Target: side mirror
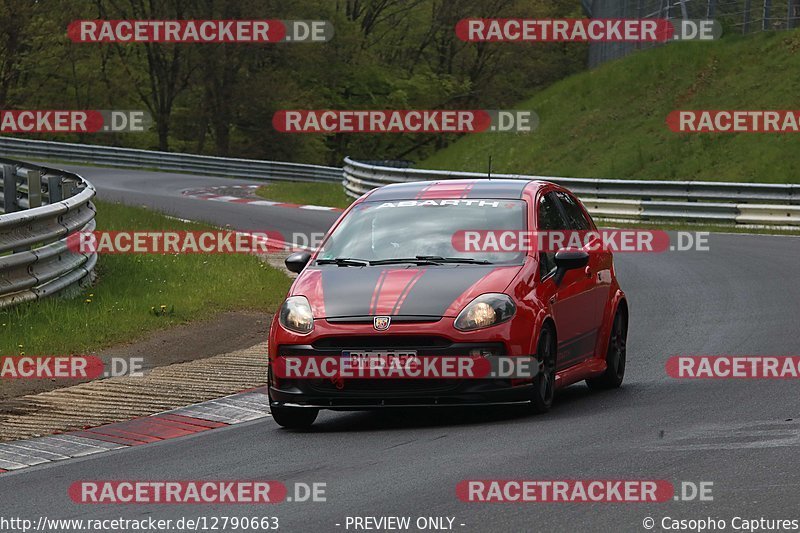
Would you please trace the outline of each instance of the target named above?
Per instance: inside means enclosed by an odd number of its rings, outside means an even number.
[[[299,251],[288,256],[285,260],[286,267],[289,271],[300,274],[311,258],[312,254],[306,251]]]
[[[556,252],[554,259],[557,269],[554,277],[554,281],[557,286],[561,283],[567,271],[575,269],[579,269],[585,267],[588,263],[589,259],[589,255],[585,250],[571,249],[562,249]]]

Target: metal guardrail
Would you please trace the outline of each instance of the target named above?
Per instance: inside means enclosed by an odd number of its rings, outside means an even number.
[[[10,307],[19,303],[49,296],[92,279],[97,255],[72,252],[67,246],[67,237],[79,231],[93,231],[95,227],[95,209],[91,201],[96,191],[90,183],[77,174],[8,159],[0,158],[2,169],[2,186],[0,224],[0,308]]]
[[[645,221],[652,220],[667,222],[694,222],[770,226],[800,226],[800,184],[760,184],[690,181],[658,181],[549,177],[512,174],[492,174],[493,178],[540,180],[550,181],[568,188],[581,198],[591,214],[599,218]],[[386,167],[360,162],[345,157],[343,185],[348,196],[356,198],[374,188],[388,184],[412,181],[456,179],[486,179],[486,174],[479,173]]]
[[[341,180],[341,168],[306,164],[235,158],[229,158],[104,146],[32,140],[7,137],[0,137],[0,153],[13,156],[37,159],[52,159],[70,162],[100,164],[108,166],[128,168],[148,168],[157,170],[196,173],[207,175],[269,180],[312,181],[322,181],[337,182]]]

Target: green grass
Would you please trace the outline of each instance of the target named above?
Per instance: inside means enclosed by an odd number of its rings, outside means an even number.
[[[291,281],[281,272],[266,265],[254,256],[190,254],[186,255],[103,255],[99,257],[96,284],[74,299],[52,298],[26,304],[0,312],[0,355],[17,355],[23,352],[29,355],[72,354],[99,349],[138,338],[149,332],[198,319],[210,318],[221,312],[232,310],[274,311],[282,300]],[[181,221],[144,209],[97,201],[97,230],[194,230],[211,229],[208,225]],[[163,304],[168,312],[161,317],[153,313],[152,308],[160,309]]]
[[[800,152],[796,147],[800,134],[679,134],[671,132],[664,123],[668,112],[678,109],[798,109],[796,72],[800,71],[800,31],[759,33],[748,36],[730,36],[714,42],[672,43],[652,50],[639,52],[594,70],[571,76],[545,89],[516,108],[534,110],[541,118],[538,130],[528,135],[491,133],[468,135],[417,165],[421,168],[485,171],[491,154],[495,172],[558,176],[640,179],[763,182],[799,182]]]
[[[258,188],[255,193],[260,197],[270,200],[289,203],[345,208],[349,206],[353,199],[349,198],[344,192],[343,186],[339,183],[297,182],[275,182]]]

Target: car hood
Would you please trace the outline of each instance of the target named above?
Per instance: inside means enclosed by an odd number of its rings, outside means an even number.
[[[346,267],[328,266],[307,268],[299,275],[292,288],[291,295],[301,295],[308,298],[315,318],[334,318],[371,321],[373,316],[394,316],[399,320],[436,319],[447,316],[455,317],[467,303],[480,294],[504,291],[522,266],[468,265],[412,266],[398,267]]]

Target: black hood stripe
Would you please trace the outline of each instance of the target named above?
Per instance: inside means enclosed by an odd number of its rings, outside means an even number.
[[[379,299],[381,290],[386,279],[388,273],[386,270],[382,270],[373,294],[370,309],[370,314],[376,314]]]
[[[397,315],[402,305],[411,289],[418,280],[424,275],[425,269],[421,269],[414,277],[412,277],[409,281],[404,288],[394,305],[391,314],[393,315]]]
[[[442,266],[420,269],[404,284],[396,302],[390,308],[392,315],[443,316],[452,303],[467,290],[492,271],[496,267],[490,266],[461,265],[463,266]],[[380,292],[387,290],[386,282],[390,272],[403,272],[409,269],[401,268],[393,270],[370,267],[363,268],[326,266],[320,269],[326,317],[374,316],[378,308],[386,309],[381,303]]]

